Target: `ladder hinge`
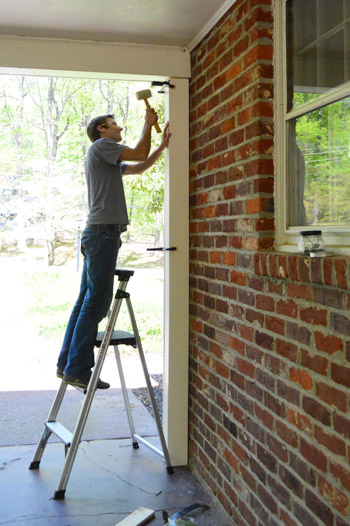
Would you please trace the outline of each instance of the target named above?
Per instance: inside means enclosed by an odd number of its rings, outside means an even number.
[[[118,289],[115,296],[116,299],[129,298],[130,296],[130,294],[129,293],[122,290],[120,290]]]

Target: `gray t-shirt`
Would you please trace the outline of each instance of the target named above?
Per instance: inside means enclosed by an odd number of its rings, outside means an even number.
[[[87,223],[98,224],[112,224],[125,225],[129,224],[122,177],[126,167],[127,166],[118,159],[126,146],[117,143],[111,139],[106,138],[102,138],[95,141],[90,147],[87,153],[85,164],[85,174],[88,192],[88,199],[89,213],[87,219]]]

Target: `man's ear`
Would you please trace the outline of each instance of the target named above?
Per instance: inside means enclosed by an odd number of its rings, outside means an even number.
[[[102,124],[97,126],[97,130],[100,134],[100,138],[102,136],[106,128],[106,124]]]

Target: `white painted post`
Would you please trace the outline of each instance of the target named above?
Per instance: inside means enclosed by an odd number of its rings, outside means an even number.
[[[189,99],[187,79],[172,78],[171,82],[176,88],[167,90],[166,101],[167,113],[166,117],[170,122],[171,137],[169,149],[166,156],[165,193],[165,228],[164,233],[165,247],[176,247],[176,251],[165,251],[164,278],[165,282],[164,319],[164,421],[163,425],[172,465],[186,465],[188,461],[188,367],[189,279],[189,133]]]

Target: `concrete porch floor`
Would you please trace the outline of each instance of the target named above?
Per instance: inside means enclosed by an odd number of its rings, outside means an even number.
[[[22,377],[4,374],[6,370],[14,370],[14,364],[1,372],[0,411],[0,457],[0,526],[113,526],[141,506],[156,510],[156,517],[146,524],[152,526],[163,526],[162,509],[166,510],[170,515],[195,502],[210,505],[210,509],[191,515],[198,526],[233,526],[223,512],[191,473],[188,467],[175,467],[175,475],[169,475],[162,458],[142,444],[138,450],[132,449],[129,428],[113,356],[108,355],[102,377],[113,385],[108,391],[97,391],[67,487],[65,499],[59,502],[52,499],[62,473],[64,462],[64,446],[52,435],[42,457],[39,470],[29,470],[43,426],[60,381],[54,375],[54,353],[40,352],[36,346],[39,362],[29,378],[24,367]],[[156,425],[148,411],[129,389],[129,396],[137,432],[159,447]],[[68,388],[63,414],[57,419],[72,429],[82,400],[81,394],[72,388]],[[134,387],[145,385],[136,373],[135,356],[123,360],[128,385]],[[162,372],[162,360],[154,356],[149,356],[148,365],[151,374]]]
[[[134,450],[129,439],[99,440],[81,443],[68,483],[64,500],[58,501],[52,499],[63,469],[64,459],[64,445],[57,443],[48,443],[38,470],[28,470],[37,446],[22,446],[4,447],[0,449],[0,525],[51,526],[114,526],[136,509],[142,506],[156,510],[156,517],[147,523],[151,526],[160,526],[164,524],[161,511],[165,509],[170,515],[195,502],[210,505],[210,510],[189,514],[199,526],[232,526],[220,508],[212,500],[200,483],[196,480],[187,467],[176,467],[174,475],[169,475],[162,458],[141,444],[139,450]],[[155,437],[148,440],[157,445],[159,440]]]
[[[59,502],[52,499],[62,473],[64,462],[64,446],[51,437],[43,455],[39,470],[29,470],[48,412],[60,382],[55,376],[58,346],[38,337],[26,321],[22,299],[20,282],[6,289],[6,273],[2,272],[1,286],[6,302],[0,303],[0,328],[7,334],[27,336],[22,344],[10,348],[4,345],[0,352],[2,366],[0,372],[0,526],[114,526],[140,506],[156,509],[156,517],[146,524],[152,526],[164,525],[161,511],[165,509],[170,515],[195,502],[211,505],[210,510],[191,515],[199,526],[232,526],[219,506],[215,504],[187,467],[175,468],[175,475],[169,475],[161,458],[142,444],[138,450],[132,449],[127,420],[114,355],[107,356],[101,376],[105,380],[110,382],[112,387],[107,392],[97,391],[67,487],[65,499]],[[158,445],[154,420],[145,408],[133,394],[131,389],[145,385],[138,358],[133,355],[122,359],[137,433]],[[67,406],[58,419],[71,430],[81,403],[81,394],[68,387],[66,398]],[[162,358],[151,354],[146,358],[150,374],[159,374],[163,372]]]

